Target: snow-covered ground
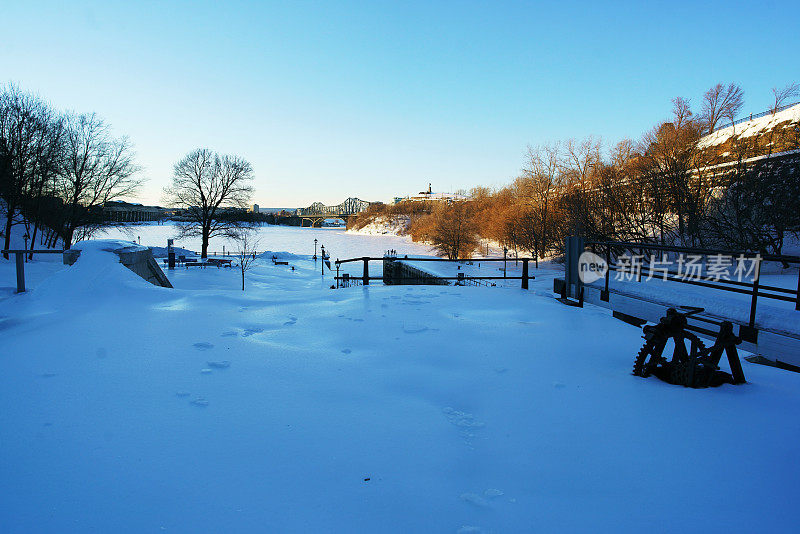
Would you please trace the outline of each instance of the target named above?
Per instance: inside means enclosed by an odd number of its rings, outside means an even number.
[[[26,293],[0,300],[0,405],[0,523],[3,532],[694,532],[789,532],[798,521],[800,464],[795,461],[800,428],[800,375],[743,362],[749,384],[696,391],[630,375],[633,359],[642,342],[639,330],[615,320],[603,309],[566,307],[551,298],[509,287],[376,286],[331,290],[303,248],[303,255],[287,254],[291,266],[274,266],[266,259],[257,263],[242,293],[236,269],[179,269],[168,273],[175,289],[151,286],[118,263],[116,257],[89,243],[75,266],[57,268]]]

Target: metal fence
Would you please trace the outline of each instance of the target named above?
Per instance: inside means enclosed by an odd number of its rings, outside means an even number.
[[[488,287],[497,286],[491,280],[520,280],[522,289],[528,289],[530,280],[535,279],[535,276],[529,274],[529,262],[535,261],[531,258],[519,258],[518,261],[522,262],[522,271],[521,276],[492,276],[469,276],[465,273],[460,273],[456,276],[442,276],[428,273],[424,276],[402,277],[391,276],[391,282],[386,279],[385,269],[383,276],[369,276],[369,263],[374,261],[403,262],[436,262],[463,263],[475,261],[486,262],[508,262],[508,258],[483,258],[479,260],[461,259],[402,257],[402,258],[392,255],[381,257],[361,257],[341,260],[337,259],[335,263],[337,273],[335,277],[337,287],[343,287],[344,276],[339,276],[340,265],[356,262],[363,262],[363,268],[360,285],[369,285],[370,281],[381,281],[388,285],[394,283],[427,285],[425,278],[437,281],[454,281],[456,285],[482,285]],[[347,278],[351,285],[355,277],[346,274]]]
[[[710,133],[746,122],[772,114],[774,114],[790,108],[800,103],[799,101],[794,103],[785,105],[780,107],[775,110],[769,110],[756,114],[752,114],[747,117],[741,118],[743,119],[738,119],[730,123],[723,126],[718,127]]]
[[[785,266],[795,265],[800,267],[800,257],[787,255],[766,255],[745,251],[736,251],[624,242],[586,241],[585,246],[604,259],[608,267],[604,276],[604,288],[601,298],[608,301],[610,273],[627,269],[628,263],[621,263],[621,259],[633,252],[643,259],[635,272],[625,271],[637,282],[654,278],[750,296],[749,328],[755,328],[756,311],[759,298],[794,303],[796,310],[800,310],[800,269],[798,273],[797,288],[792,289],[765,284],[761,282],[761,273],[763,262],[775,262]],[[681,262],[678,270],[660,266],[659,258],[672,253],[678,257],[689,256],[702,258],[703,265],[708,265],[709,260],[725,260],[722,265],[733,266],[733,260],[752,262],[752,275],[749,280],[732,280],[720,276],[720,272],[710,275],[687,277],[685,272],[680,272]]]

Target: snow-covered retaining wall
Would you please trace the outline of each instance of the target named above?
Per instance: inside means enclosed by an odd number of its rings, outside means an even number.
[[[103,250],[115,253],[119,258],[122,264],[145,280],[154,285],[163,287],[172,288],[172,285],[156,261],[151,250],[147,247],[118,241],[108,241],[108,246],[101,249]],[[80,249],[73,248],[64,252],[63,259],[65,265],[73,265],[79,258],[81,253]]]

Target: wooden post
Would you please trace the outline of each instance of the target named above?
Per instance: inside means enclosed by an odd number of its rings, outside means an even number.
[[[749,325],[753,329],[756,317],[756,309],[759,286],[760,276],[761,259],[759,254],[755,259],[756,263],[755,268],[753,282],[753,290],[751,299],[751,303]]]
[[[16,252],[15,255],[16,263],[17,285],[17,293],[26,292],[25,284],[24,271],[24,252]]]
[[[609,292],[610,264],[611,258],[610,249],[611,251],[610,245],[606,245],[606,253],[605,258],[606,262],[605,285],[604,294],[601,295],[601,300],[602,300],[608,303],[610,299]]]
[[[528,288],[528,264],[529,260],[527,259],[523,259],[523,266],[522,273],[521,288],[527,290]]]
[[[799,311],[800,311],[800,271],[799,269],[798,276],[798,281],[796,297],[796,302],[795,309]]]
[[[363,263],[363,285],[369,285],[369,259],[368,257],[364,257],[363,259],[362,257]]]

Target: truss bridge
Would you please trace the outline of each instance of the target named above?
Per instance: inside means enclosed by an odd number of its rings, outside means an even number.
[[[307,220],[310,226],[321,226],[325,219],[339,218],[347,222],[349,218],[355,216],[359,213],[367,209],[372,203],[351,196],[341,203],[336,205],[329,206],[320,202],[316,202],[305,208],[299,208],[295,215],[301,219],[301,226],[305,226]]]

